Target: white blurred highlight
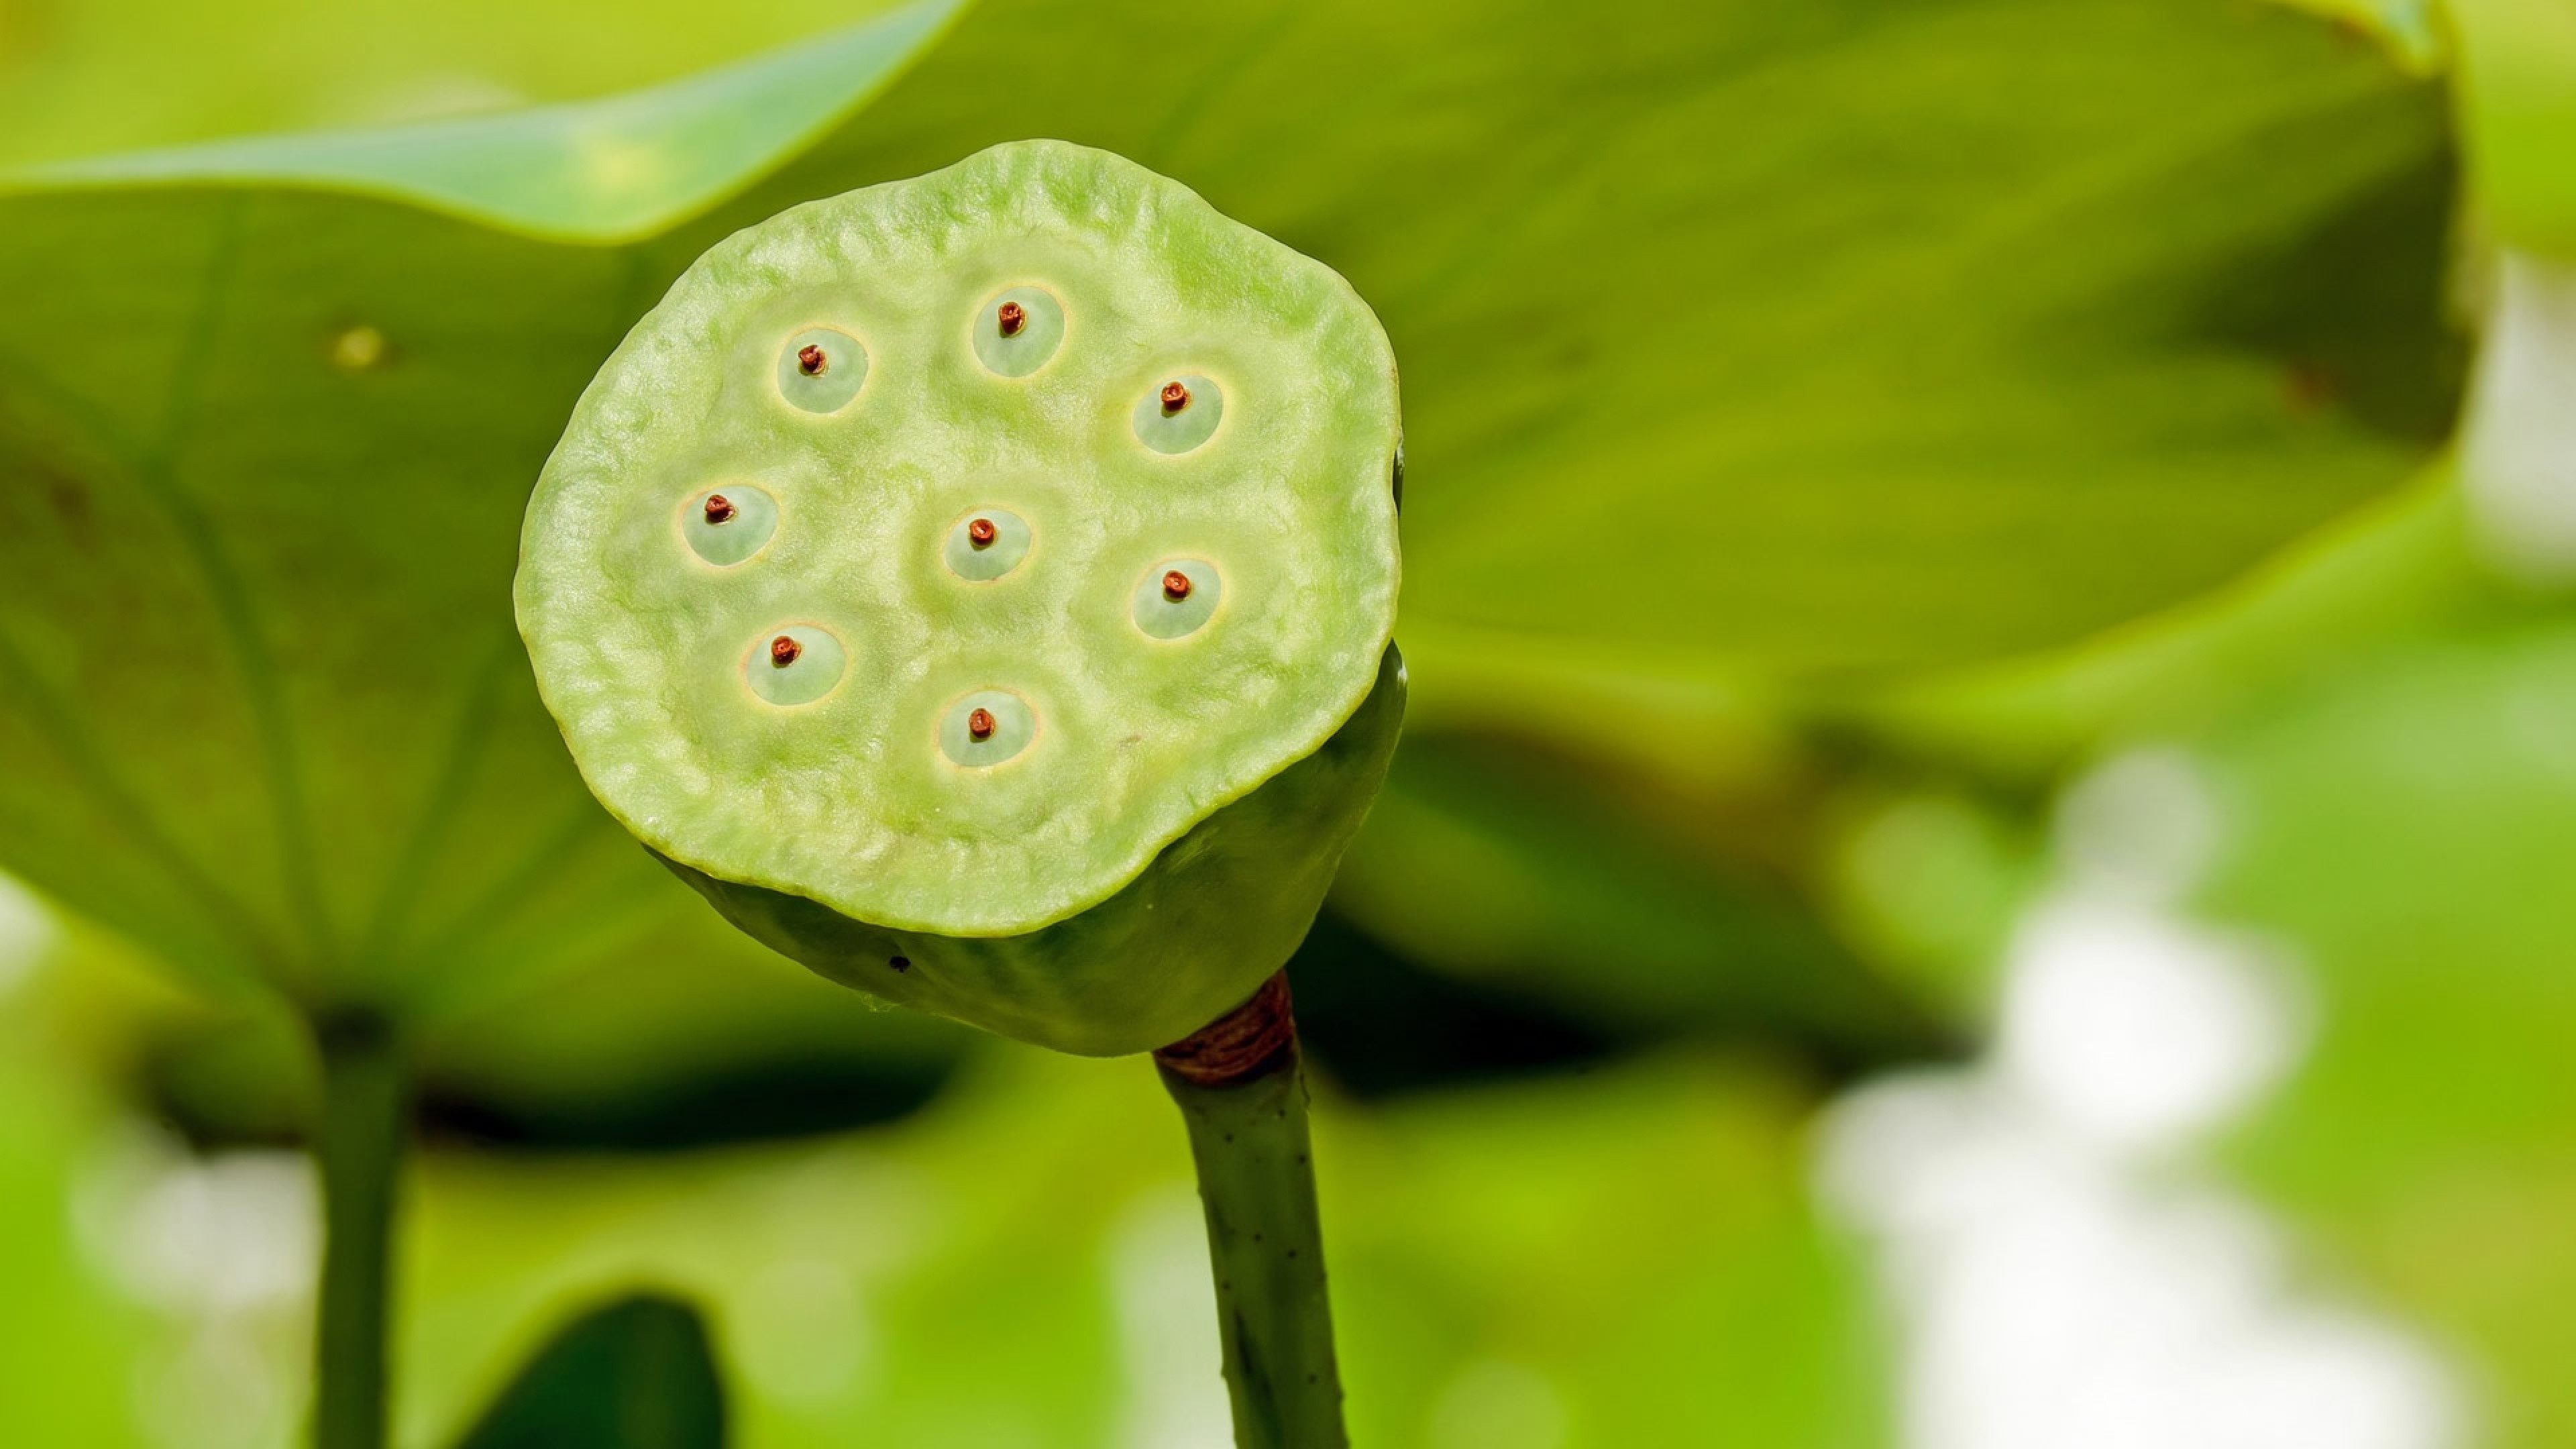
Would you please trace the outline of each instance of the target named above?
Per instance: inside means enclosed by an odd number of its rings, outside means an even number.
[[[302,1415],[300,1371],[320,1243],[316,1182],[303,1155],[281,1150],[235,1151],[200,1157],[163,1132],[136,1125],[109,1141],[76,1176],[70,1202],[79,1244],[93,1271],[163,1317],[171,1336],[138,1364],[132,1390],[138,1422],[154,1443],[170,1449],[267,1449],[292,1442]]]
[[[1109,1266],[1127,1382],[1116,1443],[1129,1449],[1217,1449],[1234,1441],[1220,1346],[1210,1329],[1219,1318],[1200,1204],[1190,1192],[1178,1188],[1144,1196],[1129,1208],[1109,1236]]]
[[[40,959],[53,947],[57,930],[50,912],[24,887],[8,875],[0,874],[0,995],[4,995],[29,978]]]
[[[2069,790],[2058,823],[2059,886],[2026,913],[2009,951],[1995,1045],[1975,1068],[1889,1080],[1852,1094],[1828,1118],[1818,1172],[1825,1201],[1877,1243],[1901,1345],[1900,1442],[1908,1449],[2446,1449],[2467,1442],[2466,1406],[2446,1366],[2401,1327],[2327,1301],[2295,1280],[2284,1234],[2197,1163],[2197,1150],[2286,1075],[2305,1045],[2307,1016],[2287,961],[2263,940],[2186,921],[2175,909],[2220,846],[2225,818],[2187,756],[2159,750],[2118,759]]]
[[[2544,586],[2576,583],[2576,270],[2508,250],[2501,257],[2495,296],[2462,431],[2461,468],[2475,532],[2491,561],[2513,576]]]

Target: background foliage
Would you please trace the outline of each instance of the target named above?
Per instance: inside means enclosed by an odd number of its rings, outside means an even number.
[[[2307,1051],[2209,1168],[2289,1223],[2322,1282],[2422,1326],[2483,1390],[2489,1442],[2549,1444],[2576,1426],[2557,1205],[2568,1183],[2564,861],[2576,671],[2555,595],[2495,579],[2448,459],[2499,246],[2564,252],[2543,6],[2463,6],[2459,103],[2423,60],[2454,23],[2345,22],[2223,0],[1697,6],[1630,26],[1548,4],[1109,6],[1013,0],[737,16],[700,7],[234,5],[223,12],[0,6],[0,496],[0,863],[77,917],[0,1014],[0,1216],[43,1315],[0,1318],[0,1402],[37,1404],[33,1443],[269,1443],[293,1424],[297,1288],[292,1165],[310,1078],[283,1007],[380,1006],[415,1024],[428,1070],[402,1346],[406,1443],[507,1443],[512,1415],[577,1414],[704,1352],[721,1387],[655,1411],[670,1441],[989,1443],[1195,1444],[1216,1395],[1179,1140],[1134,1064],[1057,1062],[858,1003],[733,938],[596,812],[531,692],[507,613],[520,500],[597,360],[708,241],[796,200],[926,170],[998,139],[1049,134],[1121,150],[1347,274],[1383,316],[1406,368],[1406,647],[1418,704],[1394,779],[1294,977],[1327,1086],[1318,1124],[1356,1430],[1369,1444],[1878,1444],[1907,1421],[1870,1255],[1810,1192],[1812,1114],[1851,1084],[1985,1050],[2013,941],[2068,868],[2060,788],[2143,743],[2188,759],[2219,812],[2186,908],[2281,942],[2314,1013]],[[136,1245],[210,1233],[194,1267]]]

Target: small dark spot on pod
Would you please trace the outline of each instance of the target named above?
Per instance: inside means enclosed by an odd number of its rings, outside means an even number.
[[[802,652],[802,648],[794,638],[784,634],[774,637],[769,648],[771,661],[775,667],[784,668],[793,664]]]
[[[1178,570],[1170,570],[1163,575],[1162,586],[1165,596],[1175,602],[1185,600],[1190,594],[1192,587],[1191,581],[1188,575]]]
[[[989,547],[996,539],[999,533],[996,526],[990,518],[977,517],[968,524],[968,534],[972,546],[979,549]]]
[[[737,510],[734,504],[722,494],[709,494],[704,505],[704,517],[709,524],[722,524],[735,517]]]
[[[1292,1260],[1298,1258],[1299,1254],[1297,1249],[1292,1248],[1288,1250],[1286,1256]]]
[[[1016,335],[1026,323],[1027,317],[1024,307],[1018,301],[1004,301],[999,307],[997,317],[1000,333],[1005,337]]]
[[[1175,380],[1165,384],[1160,392],[1160,401],[1165,415],[1177,414],[1189,405],[1191,398],[1190,392],[1182,382]]]
[[[979,707],[969,713],[967,725],[969,735],[974,739],[980,741],[991,737],[996,727],[994,718],[990,711]]]
[[[818,376],[825,372],[828,365],[828,356],[819,344],[808,344],[799,349],[797,356],[799,368],[807,376]]]
[[[889,965],[892,969],[900,973],[908,971],[911,963],[906,956],[897,955],[890,958]]]

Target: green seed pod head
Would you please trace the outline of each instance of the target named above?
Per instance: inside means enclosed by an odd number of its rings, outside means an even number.
[[[1243,999],[1292,952],[1384,772],[1402,710],[1402,670],[1389,642],[1400,571],[1391,476],[1400,430],[1394,357],[1371,311],[1332,270],[1220,215],[1189,190],[1112,155],[1059,142],[999,145],[943,171],[794,208],[719,243],[638,324],[586,391],[535,490],[524,526],[516,608],[540,687],[591,787],[609,810],[740,926],[820,972],[874,994],[1063,1050],[1114,1055],[1178,1040]]]

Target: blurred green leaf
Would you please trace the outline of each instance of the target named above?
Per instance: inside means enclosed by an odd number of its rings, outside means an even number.
[[[618,1449],[719,1449],[726,1443],[724,1393],[704,1324],[692,1306],[665,1296],[642,1294],[596,1308],[566,1327],[534,1357],[459,1444],[459,1449],[558,1449],[579,1444]]]
[[[893,79],[948,24],[965,0],[922,0],[840,33],[662,86],[600,100],[377,130],[256,138],[63,162],[0,175],[0,188],[75,190],[173,184],[335,190],[408,202],[506,230],[564,241],[606,243],[645,237],[703,209],[807,144]]]
[[[1931,673],[1891,689],[1855,691],[1809,703],[1821,728],[1856,731],[1880,751],[2022,783],[2045,781],[2109,739],[2193,732],[2297,682],[2342,672],[2354,655],[2465,628],[2487,628],[2532,615],[2536,601],[2499,582],[2471,536],[2456,475],[2446,460],[2411,487],[2311,536],[2224,590],[2074,647],[1994,664]]]
[[[70,0],[15,0],[0,9],[0,168],[73,156],[183,144],[212,137],[399,123],[570,101],[665,81],[893,9],[900,0],[814,0],[792,7],[707,6],[690,0],[447,0],[429,7],[390,0],[237,0],[215,7],[184,0],[125,0],[113,5]]]
[[[2567,886],[2576,851],[2576,627],[2554,623],[2357,652],[2344,671],[2248,704],[2193,745],[2231,821],[2217,878],[2204,894],[2206,911],[2273,931],[2295,945],[2317,984],[2317,1035],[2308,1058],[2237,1143],[2233,1155],[2250,1181],[2321,1234],[2332,1255],[2463,1351],[2490,1402],[2488,1442],[2506,1449],[2567,1443],[2576,1433],[2576,1389],[2563,1370],[2576,1348],[2576,1242],[2564,1229],[2576,1209],[2576,1077],[2566,1066],[2576,1032],[2576,895]]]

